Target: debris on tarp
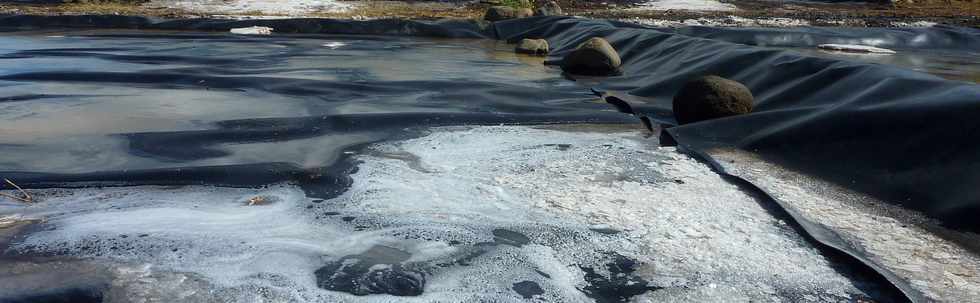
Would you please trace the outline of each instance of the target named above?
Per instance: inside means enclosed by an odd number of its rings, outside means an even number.
[[[861,45],[837,44],[822,44],[817,47],[823,50],[837,51],[844,52],[865,53],[882,54],[893,54],[897,52],[889,49],[880,48],[871,46]]]
[[[33,203],[33,197],[23,189],[10,180],[5,178],[4,181],[15,188],[20,192],[21,196],[17,196],[3,193],[0,193],[0,196],[26,203]]]
[[[246,201],[246,206],[255,206],[266,205],[274,203],[278,200],[276,197],[268,196],[256,196],[251,198]]]
[[[14,214],[16,215],[0,216],[0,229],[4,229],[13,227],[17,226],[21,224],[28,224],[42,221],[41,219],[33,218],[28,218],[18,214]]]
[[[270,27],[256,26],[240,28],[234,28],[229,31],[234,34],[251,35],[271,35],[274,29]]]

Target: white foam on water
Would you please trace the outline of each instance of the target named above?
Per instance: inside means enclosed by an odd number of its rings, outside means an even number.
[[[0,205],[0,216],[45,217],[43,227],[12,247],[20,253],[50,252],[126,264],[119,267],[112,293],[120,297],[144,296],[184,301],[300,301],[343,302],[361,301],[460,302],[490,297],[499,302],[524,300],[510,288],[520,281],[534,281],[543,288],[538,298],[556,302],[588,302],[583,266],[605,275],[610,251],[638,261],[636,275],[663,289],[645,293],[636,300],[723,301],[735,298],[758,301],[817,299],[839,301],[861,293],[850,278],[839,273],[821,254],[747,195],[702,164],[671,148],[656,147],[656,142],[630,130],[593,132],[511,126],[438,128],[419,138],[376,145],[363,155],[352,186],[343,196],[313,204],[300,189],[287,184],[258,189],[235,189],[198,186],[177,188],[149,187],[39,191],[42,201],[34,206]],[[411,298],[378,295],[360,297],[318,289],[313,271],[330,262],[380,244],[411,253],[410,262],[469,264],[430,268],[423,295]],[[467,251],[480,247],[477,243],[494,241],[493,230],[502,228],[522,233],[531,240],[526,246],[496,245],[482,255],[463,262]],[[623,231],[612,234],[588,230],[599,227]],[[248,206],[248,201],[258,195],[266,204]]]
[[[806,289],[829,295],[843,295],[851,286],[845,279],[831,269],[824,258],[790,231],[786,223],[773,218],[754,200],[703,165],[671,148],[659,148],[640,139],[636,133],[573,133],[521,127],[483,127],[464,130],[435,132],[426,137],[381,147],[393,152],[402,151],[418,156],[422,169],[413,168],[399,160],[373,161],[365,163],[356,177],[366,174],[366,184],[356,184],[351,193],[360,203],[371,204],[370,211],[419,214],[418,200],[428,201],[433,218],[465,201],[478,214],[497,213],[503,215],[491,218],[503,221],[540,221],[554,216],[587,224],[601,224],[628,231],[619,251],[633,250],[631,256],[652,264],[650,275],[680,276],[691,282],[707,277],[752,296],[766,295],[752,291],[762,285],[779,288]],[[567,151],[546,144],[569,144]],[[509,210],[527,205],[532,208],[514,212]]]
[[[256,267],[274,269],[282,265],[284,270],[271,272],[295,277],[300,271],[292,271],[295,260],[274,257],[283,254],[316,258],[350,249],[349,254],[362,249],[349,242],[340,242],[342,231],[328,226],[318,226],[304,220],[299,205],[309,201],[299,189],[289,186],[275,186],[261,190],[191,187],[172,189],[153,187],[142,187],[75,190],[61,196],[47,196],[42,204],[22,210],[34,217],[44,217],[53,229],[35,233],[19,244],[20,247],[43,251],[62,251],[72,254],[107,257],[117,261],[150,263],[177,271],[199,272],[206,275],[215,282],[231,285],[242,278],[253,274]],[[248,198],[261,196],[274,203],[263,205],[247,206]]]

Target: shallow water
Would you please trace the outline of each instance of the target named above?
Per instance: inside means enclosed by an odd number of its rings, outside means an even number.
[[[194,152],[188,147],[183,151],[133,151],[138,138],[163,136],[145,133],[167,131],[171,136],[190,137],[196,131],[215,130],[215,123],[243,119],[316,117],[358,114],[421,113],[521,113],[568,112],[575,107],[597,109],[603,105],[585,102],[592,99],[588,92],[560,79],[556,72],[540,64],[542,59],[516,56],[506,45],[486,40],[435,40],[361,36],[255,37],[207,34],[86,31],[66,33],[51,32],[3,36],[0,59],[0,147],[5,155],[0,163],[4,170],[63,173],[187,166],[247,164],[273,161],[293,163],[305,168],[330,165],[342,148],[388,135],[359,130],[337,131],[270,144],[282,137],[271,134],[260,139],[226,130],[213,132],[207,143],[214,156]],[[491,94],[512,96],[497,99]]]
[[[34,188],[35,205],[0,199],[0,264],[1,299],[73,298],[77,301],[131,302],[140,299],[189,302],[382,301],[454,302],[491,301],[608,302],[675,300],[693,302],[730,300],[771,301],[889,299],[879,283],[813,247],[776,211],[720,177],[705,165],[672,148],[662,148],[632,117],[620,114],[537,58],[514,55],[509,45],[481,40],[449,40],[359,36],[283,36],[265,37],[133,31],[45,32],[5,34],[0,51],[0,175]],[[118,187],[58,188],[70,182]]]

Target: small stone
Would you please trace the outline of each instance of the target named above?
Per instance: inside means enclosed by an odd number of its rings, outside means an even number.
[[[543,5],[539,6],[536,10],[534,16],[559,16],[564,14],[560,6],[554,1],[549,1]]]
[[[673,112],[678,124],[685,124],[748,113],[752,111],[754,98],[749,89],[741,83],[716,76],[707,76],[690,81],[683,86],[673,99]]]
[[[488,8],[484,16],[484,20],[491,21],[500,21],[505,20],[531,17],[534,13],[528,8],[516,8],[505,6],[495,6]]]
[[[549,51],[549,45],[547,41],[543,39],[522,39],[518,44],[514,52],[534,55],[546,55]]]
[[[621,60],[617,52],[604,38],[594,37],[577,46],[578,48],[565,56],[561,66],[564,71],[573,74],[595,76],[605,76],[621,74],[620,68]]]

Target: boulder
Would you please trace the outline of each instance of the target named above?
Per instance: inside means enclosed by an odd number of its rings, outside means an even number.
[[[547,41],[543,39],[522,39],[518,44],[514,52],[520,53],[536,55],[546,55],[549,51],[549,45]]]
[[[562,62],[561,67],[565,72],[573,74],[595,76],[602,76],[617,75],[621,73],[620,68],[621,60],[617,52],[604,38],[594,37],[579,45],[577,49],[565,56]]]
[[[717,76],[705,76],[686,83],[674,97],[672,106],[675,118],[679,124],[684,124],[748,113],[752,111],[754,97],[746,86],[738,82]]]
[[[560,6],[554,1],[548,1],[548,2],[538,7],[535,11],[534,16],[556,16],[563,15],[563,12]]]
[[[498,21],[512,19],[531,17],[534,13],[528,8],[516,8],[505,6],[495,6],[488,8],[484,16],[484,20],[491,21]]]

